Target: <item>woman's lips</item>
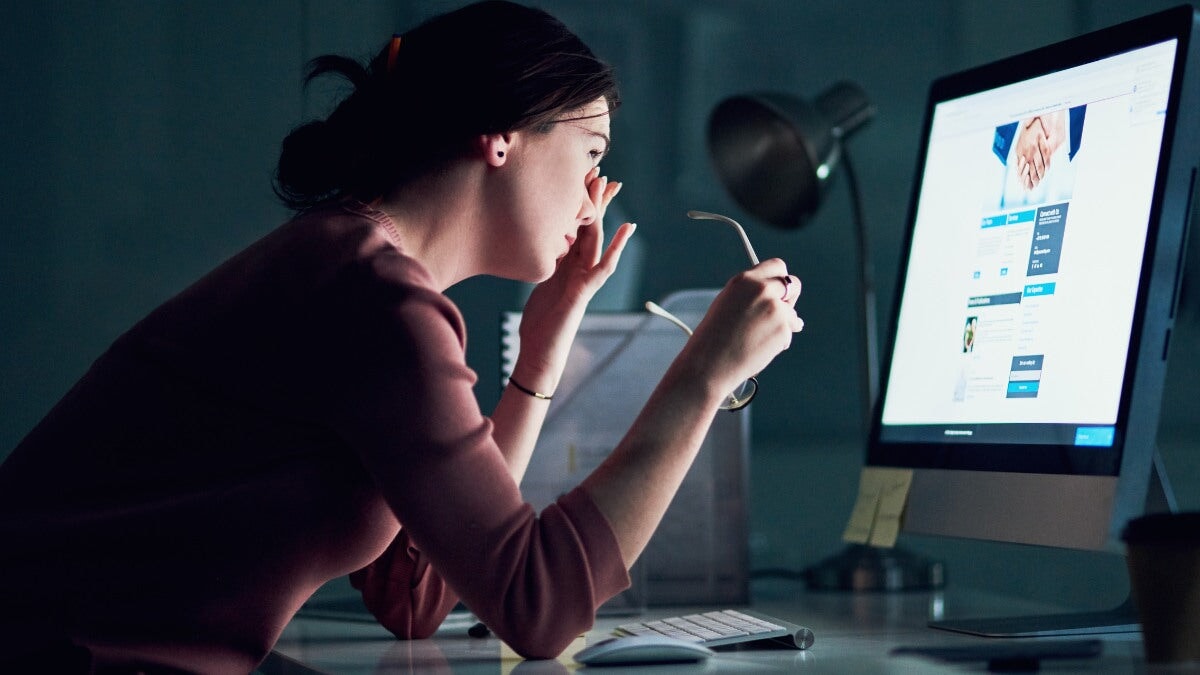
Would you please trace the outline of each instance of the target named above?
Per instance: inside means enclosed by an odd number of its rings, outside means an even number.
[[[561,255],[556,258],[556,263],[564,259],[570,252],[571,247],[572,247],[577,237],[568,234],[563,236],[567,244],[567,248],[563,251]]]

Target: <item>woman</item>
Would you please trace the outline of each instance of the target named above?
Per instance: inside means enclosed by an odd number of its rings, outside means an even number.
[[[587,302],[612,272],[634,227],[625,223],[604,251],[600,218],[619,187],[598,170],[610,140],[609,115],[619,102],[611,71],[559,22],[542,12],[505,2],[483,2],[435,18],[390,42],[366,68],[336,56],[316,60],[312,74],[339,73],[355,88],[327,119],[298,128],[284,142],[275,187],[297,216],[160,307],[115,342],[0,468],[0,607],[22,621],[0,633],[0,660],[69,667],[229,672],[253,670],[306,597],[331,578],[348,574],[380,621],[402,639],[428,636],[460,599],[517,651],[529,657],[553,657],[592,623],[597,606],[629,585],[628,569],[643,550],[696,453],[724,394],[768,364],[802,326],[794,310],[796,284],[780,260],[767,261],[733,279],[720,294],[618,448],[579,487],[536,515],[517,489]],[[526,304],[514,377],[489,419],[479,411],[465,359],[463,318],[442,291],[480,273],[539,283]]]

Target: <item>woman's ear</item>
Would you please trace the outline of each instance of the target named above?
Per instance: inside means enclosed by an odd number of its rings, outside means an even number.
[[[511,145],[512,139],[510,134],[488,134],[480,137],[480,147],[483,154],[483,158],[493,167],[500,167],[506,162]]]

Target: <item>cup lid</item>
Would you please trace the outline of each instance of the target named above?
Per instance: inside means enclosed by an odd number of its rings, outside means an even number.
[[[1200,512],[1196,511],[1148,514],[1131,520],[1127,523],[1122,534],[1122,539],[1127,543],[1182,543],[1200,542]]]

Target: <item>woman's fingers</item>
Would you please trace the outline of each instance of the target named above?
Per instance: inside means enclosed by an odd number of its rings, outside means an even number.
[[[619,262],[620,257],[627,243],[636,230],[636,223],[624,223],[616,232],[596,268],[605,280],[614,273]]]
[[[580,228],[577,244],[587,244],[587,248],[580,248],[584,261],[592,267],[599,263],[602,251],[603,239],[603,219],[607,205],[605,196],[608,191],[609,184],[606,176],[599,176],[599,167],[595,167],[589,176],[588,189],[588,196],[593,205],[594,213],[592,222]]]
[[[746,275],[759,279],[779,278],[787,275],[788,271],[786,263],[782,259],[776,258],[771,258],[762,261],[757,265],[746,271]]]
[[[621,182],[609,182],[607,176],[600,175],[600,167],[596,166],[589,174],[588,183],[588,193],[595,210],[594,219],[592,223],[580,229],[579,243],[588,244],[588,249],[581,249],[584,259],[593,267],[602,263],[603,227],[603,220],[608,206],[623,186]]]
[[[775,297],[789,304],[794,305],[800,294],[802,285],[799,278],[789,272],[785,263],[781,259],[774,258],[763,261],[745,273],[749,277],[759,280],[767,294],[776,293]]]
[[[588,184],[589,196],[597,211],[596,220],[600,221],[612,200],[620,190],[623,184],[617,181],[609,181],[607,177],[600,175],[600,167],[596,166],[588,176]]]
[[[603,194],[601,206],[601,212],[605,211],[607,207],[620,190],[623,184],[620,182],[611,182],[606,185]]]
[[[766,302],[764,306],[770,310],[769,315],[781,317],[792,333],[801,332],[805,322],[795,313],[795,305],[802,291],[802,284],[799,278],[789,272],[785,263],[781,259],[773,258],[764,261],[744,274],[757,283],[760,297]]]

